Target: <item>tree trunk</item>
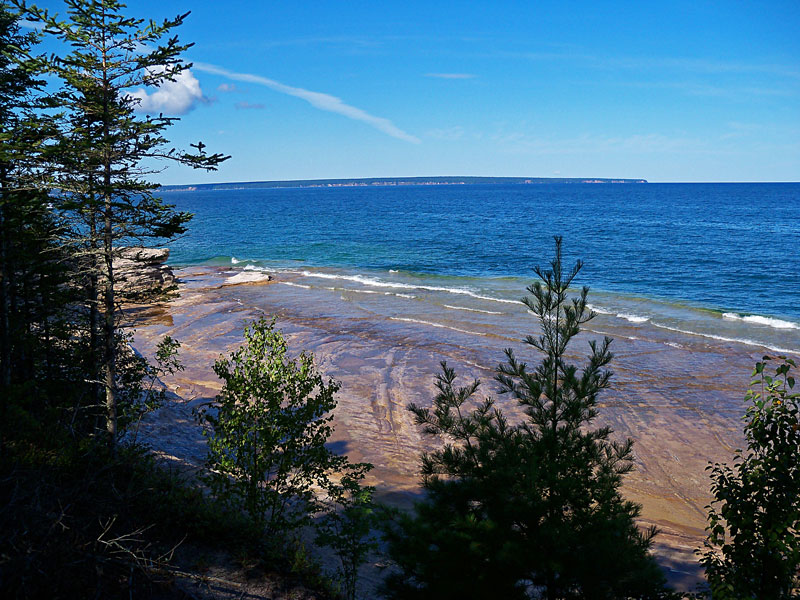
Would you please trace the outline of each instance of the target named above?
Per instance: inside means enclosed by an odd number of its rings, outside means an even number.
[[[53,366],[53,342],[51,334],[50,315],[51,302],[47,295],[48,277],[46,273],[46,267],[43,267],[39,279],[39,305],[41,310],[42,328],[42,332],[44,336],[44,344],[45,354],[44,358],[46,378],[50,381],[55,381]]]
[[[117,429],[117,408],[115,384],[116,372],[114,274],[113,269],[113,211],[111,191],[111,181],[112,161],[110,127],[111,116],[109,106],[109,97],[115,93],[108,80],[108,71],[106,41],[107,30],[104,26],[102,43],[103,47],[102,56],[103,82],[102,80],[103,106],[102,120],[103,128],[102,142],[103,146],[103,176],[104,222],[103,237],[106,281],[104,292],[104,312],[105,380],[107,418],[107,430],[112,451],[116,449]],[[105,27],[105,3],[101,6],[102,22]]]
[[[0,389],[4,390],[0,403],[0,418],[4,424],[7,419],[7,398],[11,381],[11,358],[9,328],[9,300],[8,287],[7,234],[6,206],[7,196],[6,169],[4,164],[0,169]],[[0,456],[5,455],[5,439],[0,433]]]
[[[22,381],[32,381],[34,378],[33,355],[34,351],[31,345],[32,333],[33,329],[32,324],[32,310],[31,306],[32,302],[30,286],[30,275],[26,269],[21,272],[20,281],[22,297],[21,315],[16,315],[16,318],[21,321],[21,342],[17,352],[19,359],[19,369]]]
[[[117,409],[115,383],[116,374],[115,321],[115,307],[113,261],[113,234],[111,212],[111,199],[107,190],[105,196],[104,227],[104,246],[103,251],[105,263],[104,310],[104,327],[105,377],[106,407],[107,412],[106,419],[107,429],[111,449],[115,448],[117,435]],[[106,191],[110,185],[110,169],[106,168]]]
[[[8,227],[6,215],[6,207],[8,192],[6,178],[7,174],[5,165],[0,165],[0,303],[0,385],[6,389],[11,385],[11,356],[9,326],[9,297],[8,288],[9,284],[8,277],[9,268],[8,261]],[[2,402],[3,408],[6,402]]]
[[[97,216],[93,200],[90,206],[90,229],[89,282],[88,298],[89,308],[89,371],[92,381],[91,385],[92,397],[92,411],[97,419],[97,409],[101,404],[102,388],[99,382],[101,374],[101,357],[105,353],[100,351],[99,342],[101,337],[100,318],[98,303],[100,298],[99,287],[99,273],[101,269],[98,258],[99,254],[97,224]]]

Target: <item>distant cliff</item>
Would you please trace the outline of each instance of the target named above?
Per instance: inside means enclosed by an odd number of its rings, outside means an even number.
[[[553,178],[531,177],[464,177],[444,176],[440,177],[373,178],[353,179],[328,179],[244,182],[178,185],[170,185],[162,186],[161,191],[197,191],[246,189],[324,187],[402,186],[433,185],[465,185],[488,184],[621,184],[647,183],[646,179],[592,178]]]

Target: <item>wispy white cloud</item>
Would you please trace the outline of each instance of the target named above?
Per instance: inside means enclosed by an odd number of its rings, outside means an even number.
[[[738,73],[772,75],[781,77],[800,78],[800,69],[782,64],[755,63],[697,58],[677,57],[620,57],[599,59],[600,66],[636,69],[674,69],[680,71],[711,74]]]
[[[287,46],[337,45],[360,47],[370,47],[380,45],[380,42],[369,38],[353,36],[327,36],[323,37],[309,37],[279,40],[262,40],[258,45],[265,48]]]
[[[35,30],[40,31],[44,29],[44,25],[42,23],[26,20],[19,20],[18,25],[23,28]]]
[[[427,73],[425,76],[427,77],[445,79],[456,79],[454,80],[463,79],[471,79],[476,77],[476,75],[468,73]]]
[[[726,85],[689,81],[627,81],[617,84],[625,87],[647,89],[669,89],[678,91],[690,96],[717,98],[724,98],[730,100],[750,101],[754,98],[789,97],[798,95],[798,91],[794,91],[789,87],[763,86],[759,87],[750,85],[742,85],[730,84]]]
[[[173,80],[165,80],[150,94],[146,89],[141,88],[128,92],[128,96],[139,101],[135,108],[137,112],[156,113],[165,113],[171,115],[179,115],[186,114],[194,108],[198,102],[204,101],[204,97],[198,80],[190,70],[186,69],[177,74]]]
[[[264,86],[278,92],[302,99],[318,109],[338,114],[354,120],[363,122],[380,131],[395,138],[412,143],[420,143],[420,139],[397,127],[388,119],[371,115],[362,109],[346,104],[339,98],[329,94],[311,91],[301,88],[290,86],[274,80],[254,74],[233,72],[215,65],[200,63],[194,63],[194,69],[200,71],[225,77],[231,80],[256,84]]]
[[[459,126],[443,129],[435,129],[429,130],[426,134],[428,137],[439,140],[450,141],[457,141],[463,139],[465,131],[463,127]]]
[[[246,101],[243,101],[236,103],[235,108],[242,110],[257,110],[264,109],[266,105],[259,103],[250,103]]]
[[[668,135],[657,133],[644,133],[625,136],[609,136],[586,134],[575,137],[554,139],[528,135],[519,131],[510,133],[498,133],[489,138],[504,152],[540,155],[605,154],[622,152],[637,154],[713,153],[722,154],[729,149],[713,145],[713,140],[679,134]]]
[[[795,65],[776,63],[760,63],[741,61],[686,57],[640,56],[608,56],[585,53],[576,49],[571,51],[539,52],[499,51],[491,52],[489,56],[500,58],[522,59],[538,62],[567,62],[581,64],[587,67],[597,69],[616,70],[671,71],[685,73],[712,74],[758,74],[796,79],[800,79],[800,70]]]
[[[226,83],[222,83],[216,88],[218,92],[227,93],[231,93],[239,91],[239,88],[234,84]]]

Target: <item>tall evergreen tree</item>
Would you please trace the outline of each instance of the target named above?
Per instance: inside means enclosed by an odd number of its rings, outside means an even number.
[[[13,233],[19,229],[16,219],[21,198],[22,184],[19,180],[23,167],[20,163],[27,162],[29,149],[19,142],[27,137],[25,133],[31,107],[31,93],[42,84],[35,76],[33,70],[25,66],[25,55],[37,40],[34,33],[22,34],[18,24],[18,16],[10,11],[4,2],[0,7],[0,385],[6,389],[11,385],[12,362],[12,314],[16,304],[11,252],[14,245]]]
[[[154,194],[158,186],[146,179],[157,172],[147,160],[166,159],[196,168],[212,170],[227,158],[219,154],[208,155],[200,142],[189,152],[170,148],[164,132],[177,119],[163,115],[140,117],[136,113],[140,100],[130,95],[130,90],[144,86],[156,87],[175,78],[191,66],[182,60],[181,55],[192,44],[181,44],[175,36],[164,39],[176,27],[182,24],[188,13],[159,23],[126,16],[124,4],[115,0],[66,0],[67,20],[34,6],[22,6],[28,18],[43,24],[47,33],[55,36],[73,50],[67,55],[53,57],[49,68],[65,83],[65,106],[68,112],[69,129],[61,145],[63,175],[52,184],[60,190],[59,205],[79,218],[72,227],[90,281],[89,312],[96,302],[98,323],[90,322],[91,335],[102,358],[102,387],[104,391],[106,428],[111,445],[118,436],[117,415],[119,317],[114,260],[123,245],[144,244],[149,239],[168,239],[183,232],[191,215],[176,211]]]
[[[510,424],[491,398],[477,402],[478,380],[458,389],[454,371],[445,365],[437,380],[438,394],[431,409],[408,406],[428,434],[444,437],[444,448],[423,456],[422,471],[427,498],[417,506],[414,516],[401,517],[388,532],[389,551],[400,570],[387,579],[387,591],[394,598],[436,598],[535,597],[549,600],[579,598],[649,598],[664,595],[663,576],[648,551],[655,531],[640,532],[635,522],[641,507],[621,497],[622,477],[632,469],[632,440],[614,441],[609,427],[592,427],[598,394],[607,387],[612,373],[606,368],[612,358],[609,338],[600,343],[590,342],[589,358],[581,370],[567,360],[567,347],[593,314],[587,305],[588,288],[584,287],[577,298],[568,299],[568,290],[582,267],[580,262],[567,272],[562,265],[561,239],[556,237],[555,256],[548,269],[535,269],[538,279],[523,302],[539,321],[540,334],[524,340],[543,356],[533,370],[507,349],[507,362],[498,367],[497,379],[502,389],[524,407],[526,418],[521,424]]]
[[[74,349],[67,326],[71,297],[62,250],[57,241],[62,228],[61,220],[51,211],[49,193],[38,185],[49,159],[49,150],[56,135],[56,115],[47,112],[57,100],[45,92],[41,75],[44,67],[43,59],[30,56],[39,37],[36,33],[23,33],[19,26],[19,15],[11,11],[7,3],[0,3],[0,391],[0,423],[7,425],[9,402],[22,399],[28,412],[33,411],[41,418],[45,409],[53,409],[56,403],[48,390],[73,390],[83,380],[72,367]]]

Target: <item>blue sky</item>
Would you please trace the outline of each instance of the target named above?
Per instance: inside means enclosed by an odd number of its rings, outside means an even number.
[[[217,173],[206,174],[172,166],[160,176],[161,183],[434,175],[597,177],[641,177],[653,181],[800,181],[800,2],[500,2],[359,2],[134,0],[128,4],[132,15],[160,18],[191,10],[187,23],[177,31],[182,40],[196,42],[186,57],[195,63],[190,75],[170,89],[140,91],[144,105],[182,116],[169,135],[179,145],[202,139],[213,150],[233,155]],[[50,0],[39,4],[61,11],[60,3]]]

